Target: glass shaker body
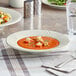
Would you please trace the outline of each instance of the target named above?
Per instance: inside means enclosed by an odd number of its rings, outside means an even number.
[[[41,11],[42,5],[41,0],[34,0],[34,24],[36,27],[36,29],[41,29],[41,14],[42,16]]]
[[[24,18],[28,19],[29,24],[28,25],[32,31],[34,27],[32,26],[35,25],[33,24],[33,15],[34,15],[34,1],[33,0],[28,0],[24,2]],[[25,24],[27,24],[25,23]],[[30,25],[30,26],[29,25]]]
[[[34,10],[33,7],[34,7],[33,0],[26,0],[28,1],[24,1],[24,18],[32,17],[30,16],[32,15]]]

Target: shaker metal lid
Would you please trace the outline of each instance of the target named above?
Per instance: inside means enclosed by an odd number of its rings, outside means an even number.
[[[27,2],[32,2],[34,0],[27,0]]]

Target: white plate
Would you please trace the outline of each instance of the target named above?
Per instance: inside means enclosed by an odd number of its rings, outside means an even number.
[[[42,0],[42,4],[43,3],[50,6],[51,7],[58,9],[65,9],[65,6],[61,6],[52,4],[47,1],[49,0]]]
[[[69,40],[67,36],[63,34],[52,31],[42,30],[25,30],[27,31],[23,31],[17,32],[7,37],[7,41],[6,39],[8,45],[17,50],[28,52],[50,52],[48,51],[52,52],[50,51],[55,52],[61,50],[64,46],[68,44]],[[49,36],[57,39],[57,41],[58,39],[60,43],[59,46],[56,47],[51,49],[43,50],[35,50],[23,48],[19,46],[18,47],[17,41],[22,38],[26,37],[30,37],[28,36]]]
[[[2,11],[7,13],[11,15],[11,19],[6,23],[2,24],[0,24],[0,27],[2,27],[10,25],[16,23],[21,20],[22,17],[20,13],[12,9],[1,7],[0,6],[0,10],[2,10]]]

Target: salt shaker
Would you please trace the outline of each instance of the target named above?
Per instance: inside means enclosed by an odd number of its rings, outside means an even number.
[[[41,15],[41,7],[42,5],[41,0],[34,0],[34,14],[37,15]]]
[[[40,30],[41,28],[41,7],[42,5],[41,0],[34,0],[34,15],[36,18],[34,22],[38,24],[34,24],[38,27],[36,28]]]
[[[26,0],[28,1],[24,1],[24,18],[28,18],[32,16],[30,15],[33,15],[34,8],[32,7],[34,7],[33,4],[33,0]]]

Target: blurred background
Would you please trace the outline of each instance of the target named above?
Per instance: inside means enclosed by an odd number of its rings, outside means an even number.
[[[67,32],[67,27],[66,14],[66,10],[55,9],[48,6],[49,5],[42,4],[42,29],[46,30],[50,30],[55,31],[66,34]],[[18,28],[17,26],[16,27],[12,26],[8,26],[10,27],[8,28],[12,28],[17,30],[12,32],[15,32],[20,30],[24,30],[22,29],[21,29],[22,27],[23,29],[25,25],[25,28],[25,29],[29,29],[30,25],[29,27],[29,23],[26,17],[25,20],[24,18],[22,19],[23,21],[20,22],[15,24],[16,25],[18,25],[18,24],[21,25],[23,24],[24,25],[23,27],[22,25],[21,28],[19,27],[19,30],[15,28],[17,27]],[[9,0],[0,0],[0,6],[1,6],[5,7],[3,6],[10,8],[11,8],[18,11],[23,15],[23,11],[24,13],[23,8],[15,8],[9,7]],[[7,28],[7,30],[8,30],[8,29]],[[11,29],[11,30],[12,30],[13,29]]]

